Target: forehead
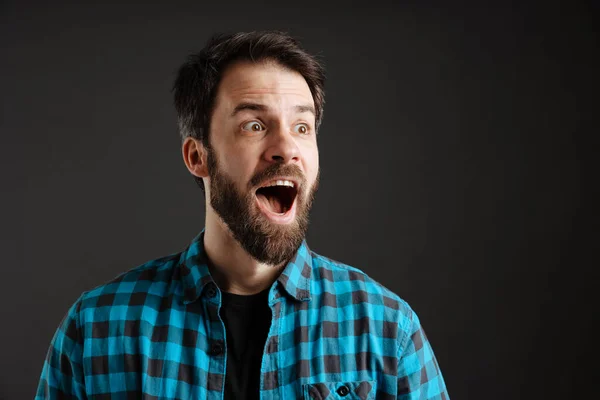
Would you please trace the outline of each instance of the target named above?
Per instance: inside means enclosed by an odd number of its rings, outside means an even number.
[[[314,104],[309,86],[301,74],[272,61],[253,62],[249,61],[239,61],[229,66],[225,71],[220,82],[217,93],[216,104],[225,102],[231,105],[240,101],[261,99],[267,101],[281,101],[285,99],[307,103]]]

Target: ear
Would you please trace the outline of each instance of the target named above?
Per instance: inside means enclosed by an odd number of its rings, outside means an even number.
[[[208,176],[207,159],[206,150],[200,141],[190,137],[186,137],[182,145],[182,154],[185,165],[191,174],[199,178],[203,178]]]

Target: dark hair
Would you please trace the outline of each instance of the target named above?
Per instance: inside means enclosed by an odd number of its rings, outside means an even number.
[[[208,136],[210,129],[210,122],[218,85],[227,66],[236,61],[247,60],[255,62],[271,60],[301,74],[307,82],[315,104],[316,118],[316,130],[320,125],[323,114],[325,73],[322,65],[301,47],[298,41],[285,33],[277,31],[260,31],[256,32],[214,35],[200,52],[190,55],[178,71],[173,87],[175,108],[177,112],[179,129],[182,140],[189,136],[198,139],[206,146],[210,148]]]

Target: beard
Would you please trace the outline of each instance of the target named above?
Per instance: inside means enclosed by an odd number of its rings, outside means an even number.
[[[288,261],[294,256],[305,237],[309,221],[309,214],[318,188],[319,172],[313,185],[309,188],[300,168],[296,165],[273,164],[250,179],[246,193],[242,193],[237,189],[233,180],[221,170],[213,148],[207,148],[207,163],[210,180],[210,204],[229,229],[234,238],[251,257],[264,264],[276,266]],[[296,213],[294,221],[288,224],[279,224],[272,222],[257,208],[255,191],[259,184],[277,176],[286,176],[293,177],[298,183],[298,188],[296,196]]]

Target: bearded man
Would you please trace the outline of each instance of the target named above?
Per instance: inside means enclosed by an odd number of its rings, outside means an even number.
[[[317,134],[324,111],[324,68],[291,37],[281,32],[255,32],[214,36],[199,53],[191,55],[180,68],[174,84],[174,98],[178,116],[184,163],[204,192],[206,200],[205,227],[184,251],[149,262],[81,295],[68,312],[54,336],[44,364],[36,399],[260,399],[335,399],[448,399],[446,388],[436,360],[416,314],[402,299],[357,269],[312,253],[305,240],[309,214],[319,180]]]

